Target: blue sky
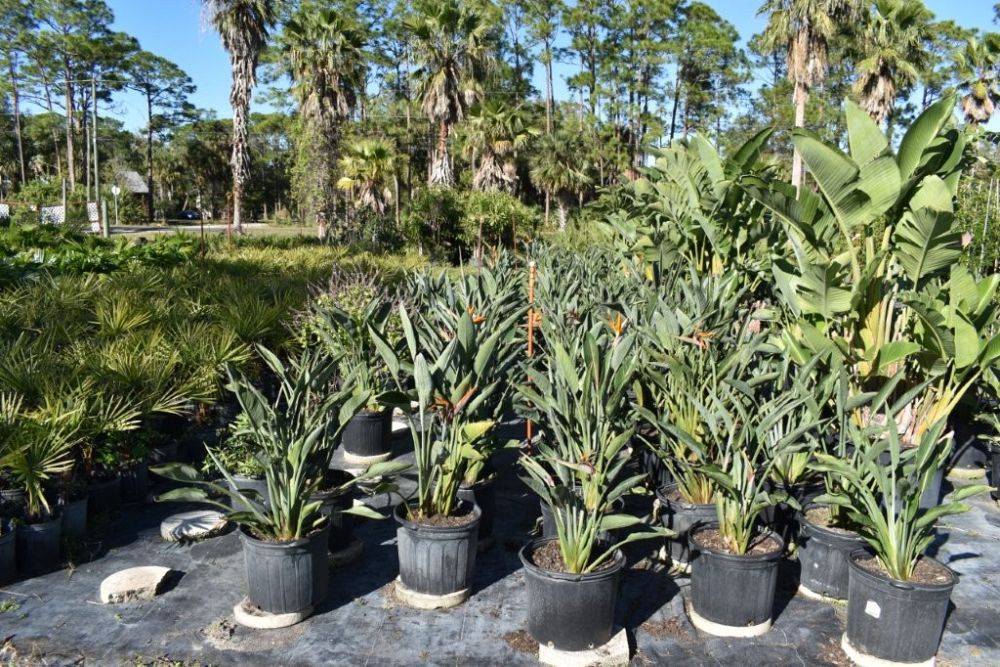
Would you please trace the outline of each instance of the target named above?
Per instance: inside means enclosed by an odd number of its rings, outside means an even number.
[[[228,117],[229,63],[218,37],[203,21],[200,0],[106,0],[115,13],[114,28],[131,34],[139,40],[143,48],[172,60],[191,76],[198,88],[191,101],[198,107],[215,110],[220,117]],[[924,0],[928,7],[941,19],[951,19],[966,27],[976,27],[982,30],[992,29],[992,8],[995,0]],[[746,39],[763,28],[764,20],[754,15],[763,0],[704,0],[717,10],[721,16],[735,25],[742,38]],[[145,109],[141,99],[134,95],[119,95],[110,113],[124,120],[130,129],[137,129],[145,125]],[[563,65],[556,71],[557,78],[573,73],[573,67]],[[566,90],[561,81],[557,81],[557,96],[564,97]],[[540,72],[536,72],[536,87],[543,88]]]

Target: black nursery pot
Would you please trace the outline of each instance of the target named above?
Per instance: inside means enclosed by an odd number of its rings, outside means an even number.
[[[327,554],[329,523],[302,539],[288,542],[258,540],[241,527],[240,536],[244,548],[249,602],[265,611],[274,614],[280,614],[300,612],[317,604],[325,598],[329,580]]]
[[[496,512],[495,474],[490,476],[470,486],[461,486],[458,491],[457,497],[461,500],[475,504],[481,511],[478,534],[478,540],[482,542],[492,537]]]
[[[65,503],[61,506],[62,520],[62,535],[69,538],[77,538],[82,536],[86,533],[87,525],[88,497],[85,494],[81,497],[72,499]]]
[[[345,453],[352,459],[374,461],[387,458],[391,453],[392,413],[390,409],[377,412],[362,410],[352,417],[344,428],[341,438]]]
[[[715,504],[693,504],[677,499],[670,499],[671,494],[677,489],[677,484],[671,484],[656,490],[656,495],[661,505],[661,521],[663,526],[677,533],[676,537],[667,540],[668,553],[672,561],[678,565],[685,566],[691,562],[690,548],[688,536],[690,531],[695,527],[717,521],[717,516]]]
[[[1000,499],[1000,492],[996,489],[1000,483],[1000,446],[991,443],[989,446],[990,461],[989,472],[990,473],[989,484],[994,490],[991,491],[991,497],[995,500]]]
[[[766,525],[784,541],[787,546],[800,534],[800,512],[787,502],[782,502],[764,509],[762,517]],[[781,483],[774,483],[770,484],[772,491],[787,493],[801,507],[805,507],[824,492],[823,484],[818,482],[786,485]]]
[[[269,493],[266,479],[248,477],[240,475],[231,475],[236,485],[228,484],[232,490],[249,490],[256,491],[259,495],[259,499],[266,507],[269,503]],[[231,506],[235,502],[231,499],[226,499]]]
[[[969,409],[959,407],[949,418],[949,424],[954,435],[953,447],[949,454],[946,466],[949,471],[962,477],[972,477],[981,476],[987,464],[987,453],[985,444],[978,436],[984,431],[980,424],[975,422]]]
[[[860,536],[853,532],[836,530],[809,522],[806,516],[807,511],[821,506],[810,505],[805,507],[800,520],[801,529],[797,556],[801,566],[800,581],[800,590],[805,589],[805,594],[840,600],[846,599],[848,594],[849,563],[851,552],[864,548],[865,542]]]
[[[939,563],[942,573],[947,573],[947,582],[931,584],[898,581],[869,571],[860,566],[860,562],[874,557],[862,549],[851,554],[850,565],[847,628],[841,644],[851,660],[863,664],[872,664],[871,658],[905,664],[928,663],[937,652],[944,626],[951,594],[957,579],[952,571]]]
[[[93,516],[110,512],[118,508],[121,503],[121,478],[116,474],[105,480],[95,480],[88,487],[88,511]]]
[[[18,569],[22,572],[32,576],[45,573],[56,569],[60,562],[61,516],[37,523],[21,524],[16,529],[16,550]]]
[[[538,549],[555,540],[551,538],[542,538],[525,545],[518,554],[524,567],[528,602],[527,618],[530,635],[541,644],[551,645],[558,650],[571,651],[584,650],[607,643],[613,635],[615,607],[625,558],[620,549],[615,553],[613,567],[589,574],[574,574],[545,570],[534,564],[533,555]]]
[[[475,566],[481,510],[469,501],[461,501],[456,511],[456,517],[472,511],[475,519],[464,525],[452,527],[441,527],[422,525],[406,518],[406,509],[403,504],[397,505],[394,511],[394,516],[398,524],[397,535],[400,581],[410,591],[418,594],[432,596],[448,596],[470,590]],[[464,599],[464,594],[456,596]]]
[[[15,532],[6,526],[4,521],[0,520],[0,585],[7,584],[15,578],[16,574],[16,541]]]
[[[354,494],[350,491],[345,493],[323,492],[313,495],[312,500],[321,502],[320,513],[328,519],[330,526],[328,547],[330,551],[334,553],[344,550],[350,545],[353,535],[353,515],[344,513],[353,506]],[[351,477],[349,473],[342,471],[330,471],[329,479],[331,485],[338,485],[349,480],[344,478]]]
[[[121,501],[124,503],[141,503],[145,501],[149,491],[149,475],[148,464],[144,462],[138,462],[123,468],[120,474],[121,484]]]
[[[709,524],[692,529],[689,539],[694,557],[691,563],[691,587],[692,623],[701,630],[717,636],[746,637],[760,636],[768,631],[772,623],[773,605],[778,575],[778,568],[785,544],[771,532],[764,533],[775,542],[777,549],[763,555],[734,555],[704,546],[697,538],[706,531],[717,528],[717,524]]]

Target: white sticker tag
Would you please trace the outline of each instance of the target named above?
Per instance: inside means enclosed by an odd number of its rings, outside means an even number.
[[[867,600],[865,607],[865,613],[870,616],[876,619],[880,619],[881,611],[880,607],[874,600]]]

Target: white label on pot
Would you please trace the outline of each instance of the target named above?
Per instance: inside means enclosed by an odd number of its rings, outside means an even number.
[[[876,602],[872,600],[867,600],[865,607],[865,613],[870,616],[876,619],[879,619],[881,614],[881,608]]]

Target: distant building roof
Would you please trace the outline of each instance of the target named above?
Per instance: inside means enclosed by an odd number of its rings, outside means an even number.
[[[146,182],[142,175],[135,171],[129,170],[118,172],[116,179],[119,184],[125,189],[135,194],[148,194],[149,190]]]

